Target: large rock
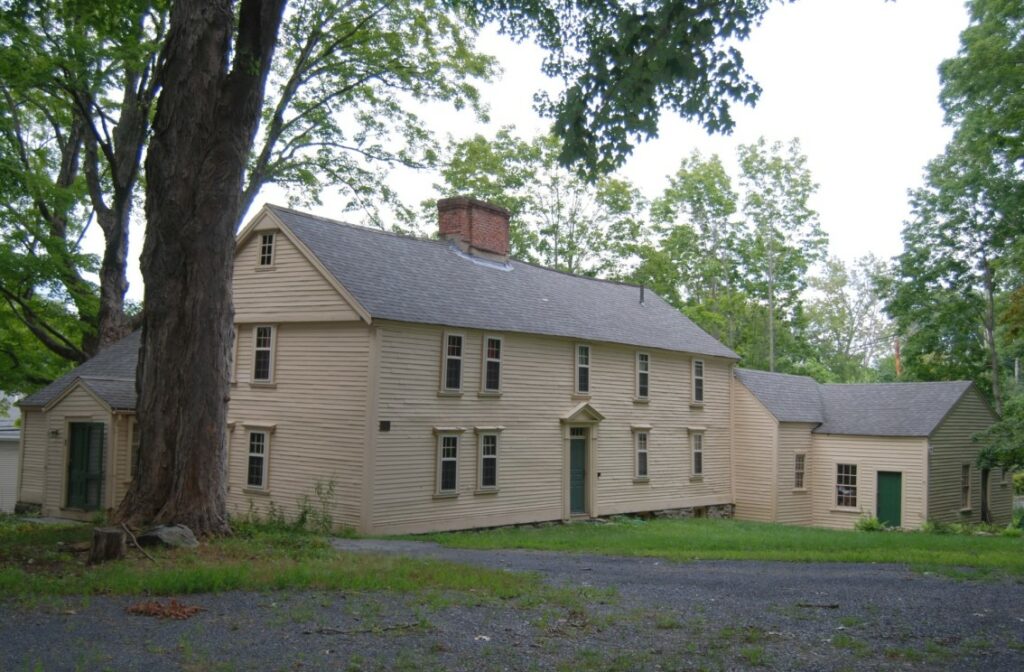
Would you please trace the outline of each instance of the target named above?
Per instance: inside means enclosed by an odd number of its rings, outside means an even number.
[[[190,528],[183,525],[166,525],[153,528],[143,533],[137,537],[140,546],[149,546],[160,545],[172,547],[185,547],[190,548],[198,546],[198,542]]]

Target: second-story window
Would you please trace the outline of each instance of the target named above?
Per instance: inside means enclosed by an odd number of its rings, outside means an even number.
[[[254,357],[253,382],[272,382],[273,376],[274,326],[257,326],[254,331]]]
[[[273,233],[261,234],[259,257],[259,266],[264,267],[273,266],[274,262],[274,248],[275,236]]]
[[[501,390],[501,371],[503,343],[502,338],[489,336],[484,338],[484,391],[489,392],[497,392]]]
[[[445,339],[444,368],[444,376],[443,385],[445,390],[450,391],[460,391],[462,387],[463,336],[456,334],[446,334]]]
[[[635,394],[638,399],[647,399],[649,395],[650,354],[640,352],[636,354],[636,387]]]
[[[576,386],[576,393],[581,394],[589,394],[590,390],[590,346],[586,345],[577,345],[575,357],[576,359],[576,372],[575,376]]]
[[[704,362],[701,360],[693,360],[692,365],[692,402],[696,404],[702,404],[704,401],[705,383],[704,372]]]

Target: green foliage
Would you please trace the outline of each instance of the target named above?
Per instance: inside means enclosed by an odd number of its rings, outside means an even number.
[[[1015,470],[1014,483],[1015,493],[1019,492],[1018,488],[1024,481],[1018,478],[1024,473],[1024,439],[1024,390],[1019,390],[1006,400],[1002,418],[988,429],[975,436],[975,440],[984,446],[978,458],[978,467],[983,468],[991,468],[1000,467],[1007,470]]]
[[[1019,496],[1020,495],[1024,495],[1024,470],[1014,472],[1013,476],[1013,480],[1014,494]]]
[[[884,531],[888,528],[875,517],[863,516],[857,520],[854,526],[856,530],[865,532]]]

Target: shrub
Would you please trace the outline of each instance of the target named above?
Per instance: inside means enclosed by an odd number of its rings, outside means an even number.
[[[868,532],[873,531],[884,531],[887,527],[879,521],[877,517],[862,516],[855,524],[855,529]]]
[[[1014,493],[1017,495],[1024,495],[1024,470],[1013,472],[1013,481]]]

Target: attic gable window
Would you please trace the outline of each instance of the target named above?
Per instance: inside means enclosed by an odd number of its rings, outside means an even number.
[[[636,355],[636,387],[635,394],[637,399],[646,401],[649,397],[650,355],[648,353],[638,352]]]
[[[275,234],[271,233],[261,234],[260,242],[259,263],[259,267],[270,267],[274,265]]]
[[[693,404],[700,405],[704,402],[705,381],[704,374],[704,364],[703,360],[693,360],[692,365],[692,395],[691,399]]]
[[[441,390],[447,392],[462,392],[462,360],[463,338],[462,334],[444,334],[444,362],[441,368]]]
[[[587,395],[590,391],[590,346],[580,344],[575,347],[575,393],[582,395]]]

